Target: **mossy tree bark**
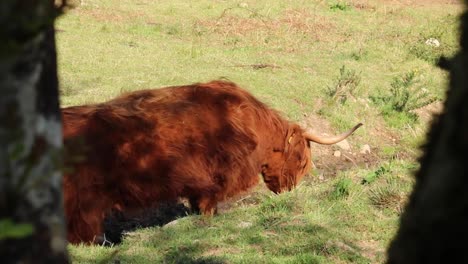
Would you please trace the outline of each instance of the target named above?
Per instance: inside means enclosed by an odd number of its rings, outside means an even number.
[[[66,247],[65,228],[62,205],[61,166],[62,137],[58,97],[58,87],[54,30],[53,21],[65,4],[56,7],[53,0],[1,0],[0,5],[0,183],[0,263],[68,263]]]
[[[465,240],[468,236],[468,79],[468,14],[466,11],[461,18],[461,31],[460,50],[451,60],[442,59],[440,65],[448,70],[450,74],[450,82],[443,113],[438,116],[432,125],[428,138],[428,142],[424,148],[424,154],[420,160],[421,166],[416,175],[416,183],[405,211],[402,216],[399,230],[389,249],[387,263],[391,264],[402,263],[468,263],[468,244]],[[467,0],[464,5],[468,5]]]

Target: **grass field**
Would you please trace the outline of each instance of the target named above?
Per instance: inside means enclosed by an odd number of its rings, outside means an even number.
[[[242,196],[233,198],[220,206],[220,214],[214,217],[191,216],[180,219],[175,225],[143,229],[129,234],[121,245],[109,247],[79,245],[69,247],[73,261],[78,263],[382,263],[385,259],[385,250],[396,231],[400,214],[413,183],[412,173],[418,166],[417,159],[432,112],[440,111],[447,81],[447,74],[434,65],[440,55],[451,56],[458,48],[458,17],[462,6],[451,0],[386,1],[382,0],[216,1],[82,0],[80,4],[59,19],[57,37],[62,106],[66,106],[105,101],[125,91],[202,82],[224,77],[237,83],[292,120],[317,133],[335,134],[359,122],[366,124],[348,140],[351,149],[334,146],[313,145],[313,161],[316,167],[293,192],[276,195],[271,194],[263,185]],[[440,43],[438,47],[425,44],[432,37]]]

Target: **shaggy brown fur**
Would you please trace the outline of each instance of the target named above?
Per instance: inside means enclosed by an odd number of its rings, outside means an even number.
[[[69,150],[74,150],[69,154],[68,165],[74,170],[64,176],[64,190],[65,208],[68,225],[68,238],[71,243],[90,242],[98,235],[102,234],[102,221],[112,209],[126,212],[154,206],[161,202],[175,201],[181,197],[189,199],[191,205],[205,214],[214,214],[218,202],[248,189],[258,183],[260,172],[269,189],[276,193],[292,189],[309,169],[311,164],[309,139],[304,138],[302,129],[296,124],[286,121],[277,113],[231,82],[213,81],[208,83],[131,92],[103,104],[79,106],[62,109],[64,141]]]

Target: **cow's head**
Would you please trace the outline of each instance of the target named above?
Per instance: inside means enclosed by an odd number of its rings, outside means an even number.
[[[346,138],[362,125],[361,122],[350,130],[340,135],[331,137],[323,137],[304,132],[297,124],[290,124],[282,148],[273,148],[266,163],[262,165],[262,172],[263,179],[268,188],[275,193],[279,193],[283,191],[289,191],[293,189],[310,169],[312,163],[311,158],[310,141],[327,145],[334,144]]]
[[[268,188],[275,193],[279,193],[283,191],[288,191],[295,187],[309,170],[311,165],[311,159],[310,144],[303,134],[303,130],[298,125],[292,124],[289,128],[283,144],[284,147],[280,148],[273,148],[267,163],[263,164],[262,169],[262,173],[263,179]]]

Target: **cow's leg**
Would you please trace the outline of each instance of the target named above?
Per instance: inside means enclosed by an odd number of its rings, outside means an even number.
[[[199,197],[190,197],[189,200],[191,212],[195,214],[200,214],[201,212],[199,206]]]
[[[86,230],[84,230],[84,236],[80,237],[82,238],[84,242],[93,243],[97,243],[97,244],[101,242],[100,239],[103,233],[103,216],[101,211],[99,210],[87,210],[81,212],[82,218],[83,220],[86,224]]]
[[[201,197],[198,201],[198,207],[200,211],[203,215],[212,216],[217,213],[217,201],[214,196],[203,196],[205,197]]]
[[[105,217],[107,213],[109,213],[116,204],[111,201],[108,194],[100,191],[102,187],[96,187],[88,189],[86,192],[83,192],[79,200],[79,207],[80,213],[82,220],[85,224],[86,228],[85,236],[81,236],[84,242],[100,243],[104,233],[103,228],[103,222]]]
[[[213,215],[217,213],[217,200],[214,195],[194,195],[189,198],[191,210],[192,210],[192,213],[198,214],[209,215]]]
[[[95,242],[96,236],[102,233],[102,220],[97,216],[99,212],[95,212],[83,211],[78,209],[76,214],[68,216],[67,225],[67,238],[70,243],[77,244],[82,242],[86,243],[90,243]]]

